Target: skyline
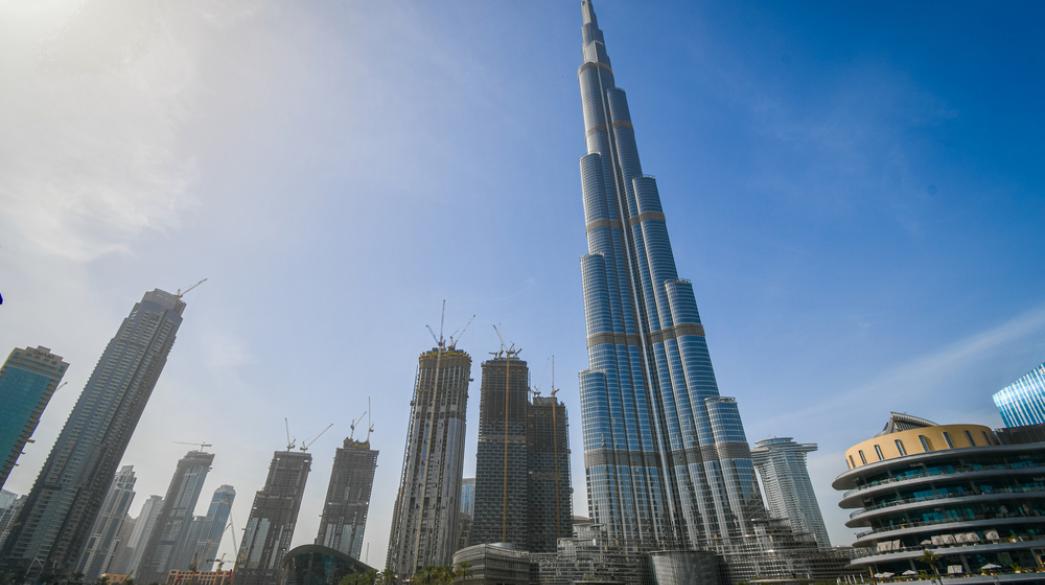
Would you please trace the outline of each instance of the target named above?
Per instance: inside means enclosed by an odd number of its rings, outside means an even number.
[[[24,234],[40,217],[18,204],[33,168],[0,179],[0,197],[14,213],[0,219],[1,232],[20,236],[0,242],[0,272],[10,275],[0,312],[0,347],[47,346],[70,362],[67,387],[56,394],[8,487],[24,494],[126,305],[153,286],[172,290],[206,276],[212,280],[188,297],[187,321],[123,463],[134,465],[140,477],[134,512],[149,494],[160,494],[182,449],[170,441],[214,441],[215,462],[204,491],[228,482],[245,494],[260,489],[270,453],[281,445],[284,413],[299,436],[310,436],[331,422],[339,423],[312,451],[317,464],[306,491],[295,544],[311,540],[334,452],[366,394],[393,399],[376,405],[375,448],[401,454],[415,358],[429,345],[423,323],[436,323],[439,299],[450,298],[449,330],[480,313],[461,346],[477,357],[498,346],[488,322],[504,323],[507,336],[524,347],[538,387],[549,386],[548,355],[556,353],[563,400],[579,414],[575,373],[585,366],[577,253],[584,249],[575,163],[583,148],[576,102],[577,8],[546,3],[517,9],[515,33],[494,17],[504,9],[468,4],[493,29],[446,46],[459,5],[440,15],[425,8],[361,7],[360,21],[404,18],[413,51],[429,40],[440,50],[422,60],[441,74],[394,104],[408,111],[414,97],[440,98],[397,126],[388,111],[335,84],[292,75],[293,66],[338,45],[319,14],[289,19],[281,43],[314,28],[320,39],[274,65],[309,91],[277,97],[279,104],[247,103],[243,114],[222,101],[204,113],[199,102],[218,99],[204,84],[236,62],[223,57],[212,70],[202,64],[217,41],[180,20],[167,40],[149,44],[148,59],[190,59],[189,68],[170,71],[200,79],[136,99],[192,112],[189,120],[162,111],[157,123],[193,136],[198,153],[174,141],[154,146],[160,162],[136,161],[130,175],[142,183],[109,185],[113,177],[88,177],[78,195],[102,202],[132,196],[125,216],[103,206],[113,217],[44,204],[67,233]],[[663,14],[603,1],[598,8],[625,76],[647,166],[659,173],[681,273],[693,278],[714,341],[712,349],[723,394],[738,397],[751,442],[777,435],[822,444],[809,466],[833,541],[851,542],[828,484],[842,470],[841,449],[874,431],[885,412],[845,413],[857,419],[842,429],[830,409],[885,388],[898,407],[936,420],[999,423],[989,395],[1040,362],[1045,349],[1041,276],[1025,270],[1044,237],[1029,230],[1042,219],[1041,177],[1019,154],[977,168],[962,122],[983,123],[960,95],[938,95],[903,77],[919,68],[874,70],[896,94],[854,124],[866,133],[879,121],[894,135],[817,136],[844,122],[847,105],[874,105],[835,86],[834,117],[807,132],[794,123],[810,113],[768,91],[797,82],[771,78],[755,92],[766,104],[728,104],[695,115],[691,104],[736,97],[708,92],[707,77],[671,78],[657,63],[683,58],[696,67],[723,55],[755,70],[755,62],[715,44],[713,27],[753,8],[676,8],[676,26]],[[875,165],[909,135],[920,149],[900,151],[905,201],[883,194],[895,186],[885,171],[875,185],[836,201],[811,170]],[[252,122],[274,142],[284,132],[321,145],[277,172],[263,167],[284,152],[252,146],[230,134]],[[819,165],[739,179],[745,160],[763,165],[772,153],[797,157],[811,144]],[[337,116],[338,99],[306,117],[302,108],[327,88],[382,113],[375,122]],[[738,127],[764,119],[775,123],[756,156],[721,165],[743,148],[729,139]],[[332,155],[328,150],[352,142],[320,127],[328,116],[337,129],[392,130],[369,156],[357,147]],[[794,69],[810,61],[820,38],[801,44],[795,23],[775,33]],[[276,26],[261,7],[252,14],[220,14],[212,25],[242,36],[249,25]],[[258,188],[272,202],[302,183],[311,212],[288,206],[242,207]],[[459,251],[438,256],[440,271],[412,258],[445,235],[469,255],[458,267]],[[667,33],[654,43],[641,29],[675,31],[694,26],[711,41],[686,51]],[[524,49],[534,52],[519,81],[492,73],[499,61]],[[464,475],[474,468],[479,389],[472,383]],[[381,518],[389,518],[392,503],[376,497],[366,540],[382,552]],[[275,364],[286,355],[338,365],[337,371],[309,374]],[[367,69],[379,70],[405,57],[360,28],[365,46],[385,49]],[[376,81],[372,102],[410,85],[371,72],[351,79]],[[930,180],[913,170],[941,158],[970,166]],[[219,112],[232,117],[213,149],[200,146]],[[353,313],[330,318],[330,308],[354,305],[382,307],[380,320]],[[408,151],[425,169],[393,181],[391,171]],[[230,164],[243,174],[217,174],[218,153],[232,144],[241,148]],[[718,137],[689,152],[671,151],[691,132]],[[572,432],[574,486],[583,485],[579,462],[580,424]],[[40,155],[32,141],[18,161],[61,162],[60,155]],[[322,215],[367,217],[350,233]],[[378,483],[398,476],[399,454],[380,465]],[[251,498],[241,497],[234,508],[237,529],[243,530]],[[232,77],[257,90],[271,85],[248,71]],[[387,251],[387,267],[357,258],[359,252]],[[504,172],[524,199],[488,196],[504,190]],[[853,221],[876,202],[887,205],[870,216],[884,225]],[[359,271],[383,285],[367,292],[354,284]],[[518,140],[492,149],[482,137],[500,133]],[[292,266],[336,247],[335,261]],[[302,386],[331,407],[311,413]],[[434,117],[419,148],[409,130]],[[1002,124],[992,138],[1022,136],[1017,128]],[[1040,126],[1041,117],[1024,111],[1027,135]],[[77,61],[64,37],[55,58]],[[388,238],[373,226],[405,220]],[[461,152],[482,163],[479,170],[454,161]],[[260,124],[267,113],[297,112],[278,122]],[[528,167],[549,169],[539,176],[517,170],[520,155]],[[451,136],[454,156],[430,147]],[[477,127],[448,134],[468,114]],[[163,265],[147,266],[149,253],[165,252]],[[357,189],[384,195],[339,200]],[[789,403],[802,422],[776,414]],[[586,510],[584,489],[576,489],[575,509]],[[177,416],[194,416],[195,426],[172,425]],[[88,54],[102,64],[121,53]],[[335,10],[332,21],[344,26],[350,15]],[[369,165],[382,181],[359,179]],[[150,197],[109,192],[143,188]],[[282,44],[259,47],[270,60]],[[820,252],[825,236],[843,244]],[[1031,87],[1019,103],[1030,104],[1038,87]],[[399,212],[415,205],[423,211],[401,218]],[[116,147],[136,135],[115,133]],[[992,199],[970,192],[986,184]],[[98,18],[98,5],[77,18]],[[972,247],[969,235],[992,236]],[[550,47],[528,44],[537,33]],[[2,80],[21,80],[10,66]],[[237,219],[252,229],[227,230]],[[757,229],[746,218],[761,209]],[[846,173],[829,176],[836,190]],[[772,22],[772,6],[756,24]],[[520,119],[500,120],[509,107]],[[473,229],[477,217],[493,227]],[[500,89],[475,91],[485,81]],[[131,115],[154,121],[150,110]],[[223,189],[242,195],[216,198]]]

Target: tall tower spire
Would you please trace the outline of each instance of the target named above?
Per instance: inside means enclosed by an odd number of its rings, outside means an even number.
[[[746,524],[762,507],[744,431],[734,400],[720,397],[691,283],[678,277],[656,181],[642,171],[625,91],[617,88],[602,32],[598,26],[591,0],[582,0],[582,64],[578,71],[588,153],[579,162],[589,251],[581,261],[590,367],[580,373],[581,408],[590,513],[619,543],[647,548],[684,546],[725,550],[749,529]]]

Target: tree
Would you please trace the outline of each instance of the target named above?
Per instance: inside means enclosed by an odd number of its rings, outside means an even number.
[[[928,565],[934,576],[933,582],[938,583],[942,583],[939,572],[937,567],[937,563],[940,557],[928,549],[924,549],[922,555],[918,560],[922,563]]]

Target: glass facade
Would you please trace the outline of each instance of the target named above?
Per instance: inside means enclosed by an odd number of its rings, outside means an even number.
[[[1045,362],[993,395],[993,399],[1006,427],[1018,427],[1045,423]]]
[[[1045,545],[1045,443],[975,446],[906,455],[853,468],[835,480],[835,489],[845,489],[840,506],[854,509],[846,526],[861,529],[853,546],[864,553],[853,561],[853,566],[875,573],[901,574],[910,570],[928,577],[931,569],[947,575],[976,575],[986,565],[996,565],[1001,579],[1023,579],[1022,575],[1044,571],[1040,554]],[[936,557],[935,567],[928,567],[923,559],[927,549]]]
[[[4,486],[26,443],[35,430],[41,415],[68,366],[63,359],[44,347],[30,348],[14,348],[0,371],[0,459],[0,487]]]
[[[614,74],[590,0],[582,1],[583,63],[578,71],[588,152],[579,162],[589,252],[581,259],[589,367],[579,375],[587,484],[591,519],[605,526],[610,537],[622,545],[648,549],[684,546],[724,549],[745,533],[750,510],[762,508],[744,431],[734,401],[720,397],[691,283],[678,277],[656,182],[642,172],[625,93],[615,85]]]

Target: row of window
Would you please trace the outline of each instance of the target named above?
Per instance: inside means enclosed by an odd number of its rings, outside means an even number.
[[[994,443],[986,431],[981,431],[983,439],[978,445],[973,434],[970,430],[966,429],[963,432],[969,446],[973,447],[978,446],[988,446]],[[931,452],[936,450],[931,439],[924,435],[918,435],[918,439],[923,452]],[[900,456],[907,456],[908,452],[902,439],[895,439],[894,443]],[[942,433],[947,449],[955,449],[955,444],[951,435],[948,431],[943,431]],[[873,446],[877,461],[884,461],[885,457],[879,443]],[[862,465],[868,464],[868,460],[865,453],[862,449],[857,452]],[[852,455],[848,455],[848,461],[850,469],[857,467]]]

